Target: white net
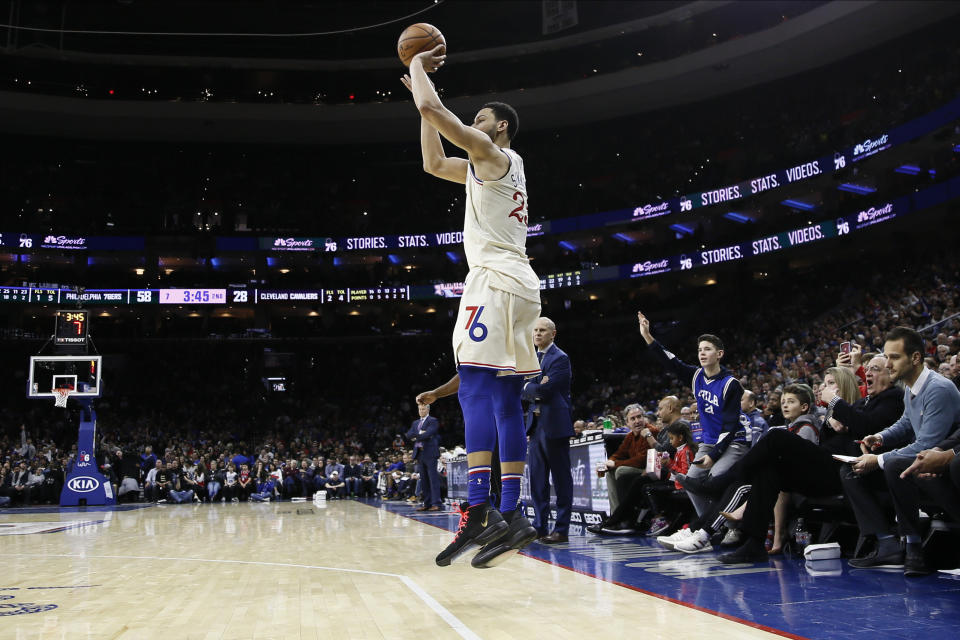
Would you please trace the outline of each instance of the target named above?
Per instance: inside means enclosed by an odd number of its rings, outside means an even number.
[[[70,389],[66,388],[61,389],[53,389],[55,405],[55,407],[66,408],[68,398],[70,394]]]

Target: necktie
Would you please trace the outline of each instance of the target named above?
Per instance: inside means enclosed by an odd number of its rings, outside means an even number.
[[[538,363],[542,363],[543,358],[544,356],[544,352],[538,351],[537,353]]]

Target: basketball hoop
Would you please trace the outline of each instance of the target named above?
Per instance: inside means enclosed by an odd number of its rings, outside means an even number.
[[[67,408],[67,401],[69,396],[72,390],[68,388],[58,388],[53,390],[55,405],[55,407],[63,408]]]

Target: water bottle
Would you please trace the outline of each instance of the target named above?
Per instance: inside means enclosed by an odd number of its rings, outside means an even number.
[[[612,421],[609,417],[605,417],[602,423],[604,432],[610,432],[613,430],[613,426]]]
[[[795,533],[795,541],[798,552],[802,554],[805,548],[809,545],[811,537],[809,531],[805,528],[804,518],[798,518]]]

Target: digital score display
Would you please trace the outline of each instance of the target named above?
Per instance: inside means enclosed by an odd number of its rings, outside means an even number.
[[[578,286],[581,286],[581,278],[582,274],[580,270],[551,274],[540,277],[540,286],[541,290],[545,290]]]
[[[55,346],[82,346],[86,345],[88,334],[89,310],[56,310],[54,341]]]
[[[30,302],[30,289],[25,287],[0,287],[0,301],[7,302]]]
[[[375,287],[373,288],[348,288],[349,297],[348,298],[349,302],[360,302],[390,300],[409,300],[409,287]]]
[[[161,289],[159,292],[159,304],[226,304],[227,300],[227,293],[226,289]]]

